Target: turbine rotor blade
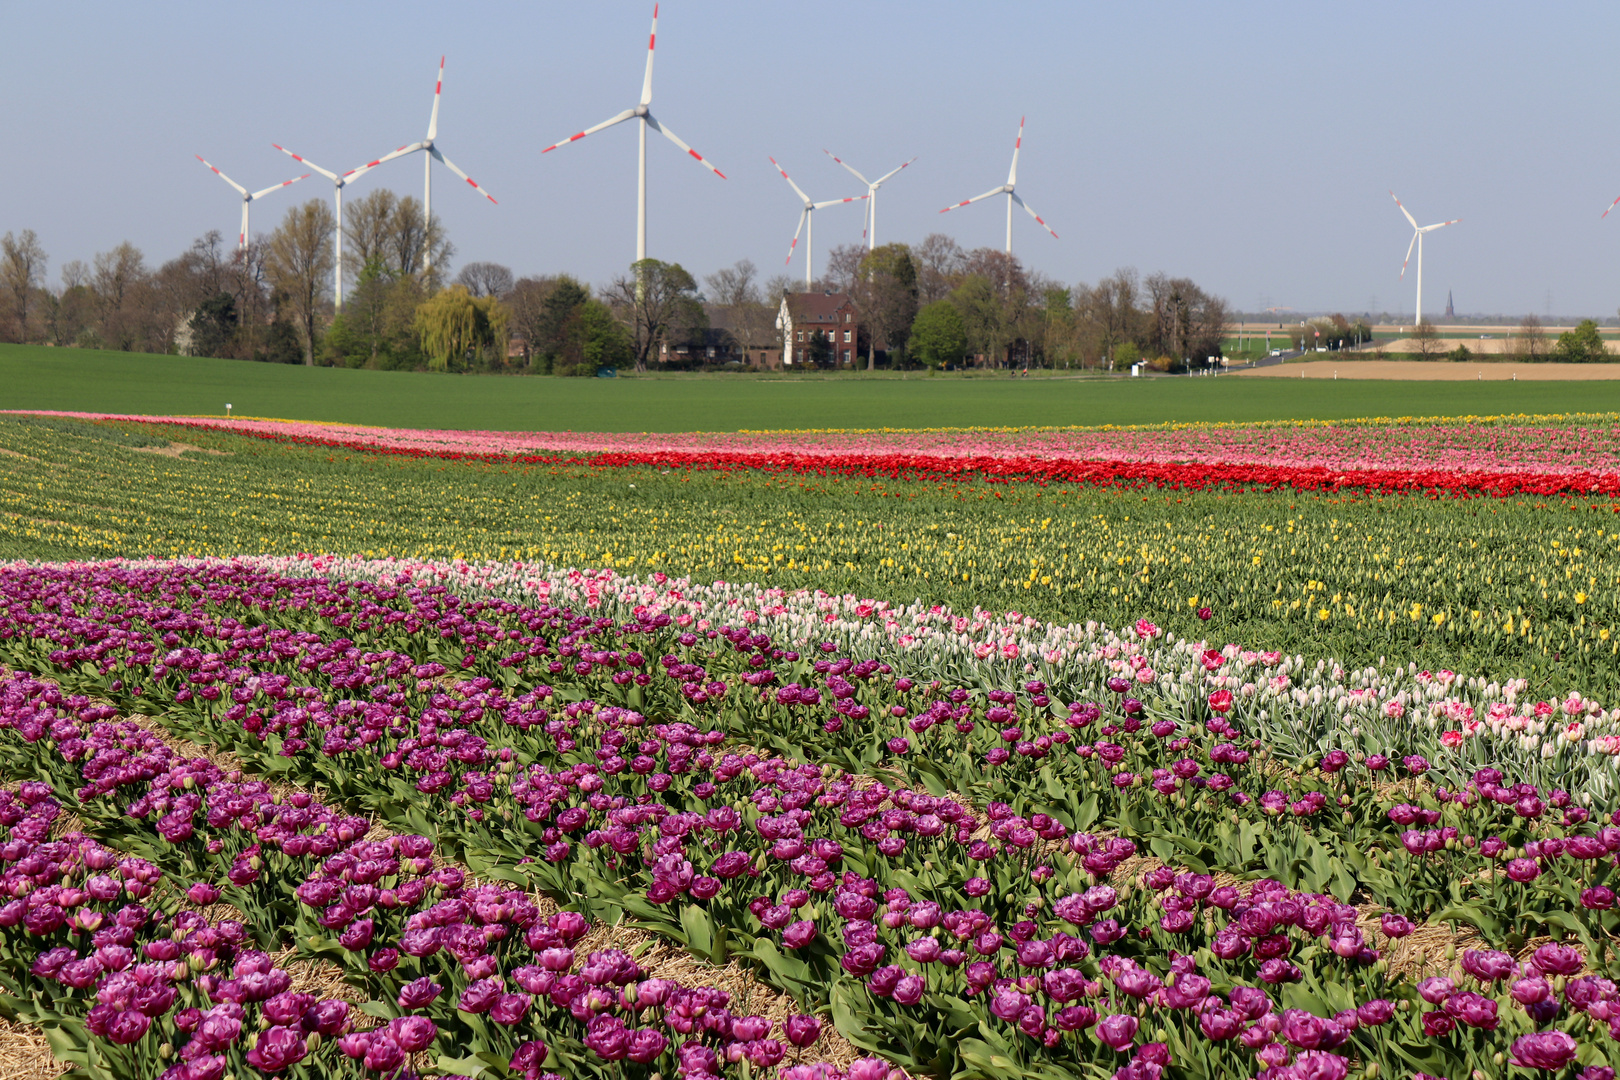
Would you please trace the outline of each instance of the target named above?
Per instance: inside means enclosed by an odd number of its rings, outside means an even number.
[[[636,114],[635,109],[627,109],[610,119],[579,132],[544,149],[542,154],[575,141],[629,119],[633,118]]]
[[[1020,197],[1015,193],[1009,193],[1013,201],[1023,208],[1033,219],[1050,233],[1055,239],[1059,238],[1055,231]]]
[[[1461,219],[1454,219],[1451,221],[1443,222],[1424,227],[1419,230],[1420,232],[1427,233],[1452,224],[1458,223]]]
[[[881,177],[877,181],[870,185],[874,188],[880,186],[885,182],[906,168],[918,158],[914,158]]]
[[[429,143],[436,138],[445,59],[442,54],[435,88],[433,105],[426,139]]]
[[[1617,198],[1603,213],[1600,217],[1600,220],[1607,217],[1609,213],[1613,210],[1616,205],[1620,205],[1620,198]]]
[[[725,174],[668,129],[664,127],[649,113],[645,118],[648,125],[660,133],[713,173],[722,179],[726,179]]]
[[[307,177],[312,174],[307,173],[246,196],[249,201],[260,198],[273,192],[297,182]]]
[[[1416,229],[1418,228],[1416,221],[1400,202],[1391,189],[1390,194],[1403,214],[1412,226]]]
[[[1021,148],[1022,134],[1025,122],[1025,118],[1021,116],[1018,135],[1015,144],[1015,148],[1007,184],[1010,188],[1016,184],[1016,178],[1018,159]]]
[[[245,197],[249,194],[246,189],[224,174],[216,167],[198,155],[193,155],[203,164]]]
[[[787,258],[784,265],[789,265],[799,237],[803,229],[806,220],[810,212],[808,205],[802,212],[790,246],[790,250]]]
[[[649,37],[648,53],[642,91],[639,104],[643,106],[650,105],[652,98],[652,80],[659,4],[655,3],[651,29]]]
[[[427,144],[420,142],[405,145],[387,154],[365,166],[366,169],[374,168],[381,164],[407,155],[423,148]]]
[[[996,195],[1007,192],[1005,186],[996,188],[974,197],[949,206],[941,210],[940,213],[947,212]]]
[[[774,158],[768,156],[768,158],[780,174],[790,185],[795,192],[807,206],[811,205],[811,201],[807,195],[796,185],[778,162]]]
[[[445,156],[437,147],[432,147],[429,151],[433,158],[443,164],[491,202],[496,204],[497,200]]]
[[[812,204],[812,209],[820,209],[826,207],[862,200],[869,199],[871,195],[861,195],[840,199],[830,200]]]
[[[1409,243],[1409,248],[1403,263],[1401,273],[1398,280],[1404,280],[1404,274],[1410,259],[1412,251],[1420,234],[1421,230],[1414,232],[1413,238]]]
[[[309,168],[335,182],[339,179],[338,175],[322,168],[314,163],[303,158],[284,147],[273,143],[274,147]]]
[[[824,148],[824,153],[847,170],[865,185],[871,188],[872,184],[866,178],[851,166]]]

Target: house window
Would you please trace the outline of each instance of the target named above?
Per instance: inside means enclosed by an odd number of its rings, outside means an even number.
[[[852,315],[846,312],[844,320],[847,323],[852,321]]]
[[[852,331],[848,329],[845,329],[843,339],[845,343],[850,343],[852,340]]]
[[[845,350],[843,354],[843,361],[847,364],[852,362],[852,357],[851,350]]]
[[[805,338],[804,336],[804,332],[802,329],[798,331],[797,340],[803,342]]]

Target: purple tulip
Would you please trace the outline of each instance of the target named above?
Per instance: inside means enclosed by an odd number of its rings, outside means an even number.
[[[1133,1043],[1139,1025],[1136,1017],[1126,1014],[1114,1014],[1105,1017],[1096,1023],[1095,1033],[1098,1039],[1116,1051],[1122,1051]]]
[[[1523,1067],[1551,1071],[1561,1070],[1573,1060],[1578,1050],[1578,1044],[1570,1035],[1560,1030],[1523,1035],[1514,1041],[1511,1048],[1511,1059],[1514,1064]]]
[[[1530,962],[1535,968],[1545,975],[1569,977],[1578,974],[1584,966],[1584,958],[1578,950],[1567,946],[1556,944],[1548,944],[1535,949]]]
[[[424,1008],[438,998],[444,988],[426,976],[406,984],[401,990],[397,998],[400,1009],[413,1010]]]
[[[489,1011],[504,991],[503,980],[498,977],[480,979],[470,983],[461,996],[457,1006],[460,1011],[477,1014]]]
[[[407,1053],[414,1053],[428,1048],[437,1037],[438,1031],[436,1024],[430,1018],[419,1016],[408,1016],[393,1019],[387,1027],[388,1035]]]
[[[246,1055],[248,1061],[262,1072],[276,1072],[287,1068],[303,1059],[309,1051],[304,1034],[300,1031],[286,1026],[273,1026],[260,1033],[254,1047]]]
[[[801,1048],[807,1047],[817,1041],[821,1034],[822,1023],[818,1018],[801,1014],[794,1014],[787,1017],[783,1023],[784,1031],[789,1041],[793,1046]]]

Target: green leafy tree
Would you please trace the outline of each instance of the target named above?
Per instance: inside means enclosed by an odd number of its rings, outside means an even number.
[[[912,324],[909,340],[909,353],[919,361],[932,368],[960,361],[966,352],[968,343],[961,315],[955,304],[942,298],[921,308]]]
[[[234,295],[228,292],[220,292],[199,304],[189,323],[191,334],[189,355],[201,357],[217,357],[225,355],[225,350],[239,323]]]
[[[480,354],[486,355],[505,346],[509,314],[494,296],[474,298],[465,286],[455,285],[431,297],[417,307],[415,324],[430,369],[443,371],[458,368]]]
[[[876,348],[880,343],[892,356],[904,350],[918,310],[918,272],[909,247],[901,242],[877,247],[862,259],[856,272],[852,293],[868,338],[867,370],[874,370]]]
[[[679,264],[647,259],[632,264],[630,274],[614,279],[608,296],[616,315],[631,327],[636,371],[645,372],[649,359],[663,341],[684,339],[708,324],[693,276]]]
[[[616,368],[633,362],[635,355],[634,344],[627,330],[615,319],[611,310],[600,301],[589,299],[579,306],[578,321],[583,343],[582,353],[587,374],[593,374],[601,368]]]
[[[1554,359],[1563,362],[1577,363],[1598,362],[1608,359],[1608,355],[1596,321],[1591,319],[1582,320],[1573,330],[1560,334],[1557,340]]]

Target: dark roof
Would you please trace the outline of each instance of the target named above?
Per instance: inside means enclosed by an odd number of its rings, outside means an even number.
[[[852,300],[847,294],[835,293],[800,293],[788,295],[789,310],[796,322],[838,322],[837,313],[846,308],[854,310]]]

